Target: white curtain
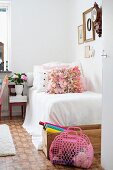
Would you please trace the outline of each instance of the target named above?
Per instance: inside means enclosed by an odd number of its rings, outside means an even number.
[[[8,11],[7,7],[0,7],[0,42],[4,43],[4,68],[6,68],[6,62],[8,59]]]

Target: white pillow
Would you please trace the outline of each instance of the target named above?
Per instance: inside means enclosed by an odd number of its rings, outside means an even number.
[[[92,60],[88,60],[86,61],[82,61],[82,63],[83,73],[86,79],[86,84],[88,92],[89,91],[98,92],[96,93],[101,93],[102,91],[102,63],[100,61]]]
[[[47,70],[42,69],[41,71],[40,69],[38,73],[37,71],[37,87],[36,88],[38,92],[46,92],[47,87],[48,83],[48,74]]]
[[[45,92],[46,90],[47,85],[48,81],[48,77],[47,70],[42,68],[44,67],[43,66],[37,65],[33,67],[33,87],[39,92]]]
[[[57,62],[49,62],[51,63],[46,63],[41,66],[45,69],[52,69],[56,67],[58,67],[59,63]]]
[[[62,63],[56,62],[52,62],[50,63],[46,63],[42,65],[44,69],[50,70],[55,68],[59,68],[68,67],[70,66],[70,63]]]

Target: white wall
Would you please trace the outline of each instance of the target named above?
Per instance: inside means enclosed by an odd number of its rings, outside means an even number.
[[[75,40],[73,42],[73,46],[75,46],[75,53],[76,55],[75,60],[76,58],[80,59],[84,59],[85,53],[85,46],[86,46],[90,45],[91,49],[93,47],[95,50],[95,58],[98,59],[96,58],[101,58],[102,48],[103,50],[102,45],[102,38],[99,38],[97,34],[96,33],[96,37],[95,41],[88,42],[83,44],[78,45],[78,26],[83,24],[83,19],[82,15],[84,11],[88,10],[89,8],[93,7],[95,1],[100,5],[102,5],[102,1],[100,0],[91,0],[86,2],[85,0],[76,0],[76,4],[73,7],[73,9],[75,12],[72,19],[72,22],[75,22],[75,24],[72,31],[73,31],[73,37],[75,37]],[[91,60],[91,58],[87,59],[84,60]]]
[[[12,0],[12,9],[11,7],[12,15],[11,27],[12,35],[11,33],[12,41],[12,52],[10,64],[10,69],[14,71],[14,72],[23,71],[23,72],[32,71],[33,65],[39,64],[52,61],[60,61],[67,62],[72,61],[72,50],[70,34],[71,28],[70,30],[71,24],[70,26],[71,10],[72,5],[70,2],[74,1],[73,0],[69,1],[69,0],[18,0]]]
[[[95,84],[95,90],[93,88],[89,89],[100,93],[101,91],[102,93],[102,58],[101,56],[103,48],[102,39],[103,38],[99,38],[97,34],[95,34],[96,37],[94,41],[86,42],[88,43],[78,44],[78,26],[83,24],[83,12],[84,12],[94,6],[95,0],[85,1],[87,0],[73,0],[75,1],[71,1],[72,6],[71,7],[71,15],[70,19],[71,31],[70,29],[71,34],[70,34],[72,50],[72,59],[75,60],[80,60],[82,61],[83,71],[84,75],[90,80],[93,79],[93,84]],[[95,50],[95,56],[90,58],[85,58],[85,46],[89,46]],[[100,7],[102,4],[102,0],[96,0]],[[99,86],[96,85],[97,83]]]
[[[101,46],[102,38],[96,37],[96,41],[94,41],[89,43],[85,43],[81,45],[78,45],[78,26],[83,23],[82,18],[82,13],[89,8],[93,6],[95,0],[91,0],[86,2],[85,0],[35,0],[21,0],[17,1],[13,0],[10,0],[12,5],[11,6],[11,47],[12,45],[11,54],[11,58],[9,62],[9,69],[15,72],[21,72],[19,71],[25,72],[32,71],[34,65],[52,61],[58,61],[69,62],[78,58],[84,58],[84,46],[89,45],[95,49],[96,53],[96,57],[100,56],[102,49],[102,44]],[[101,0],[96,1],[101,4]]]

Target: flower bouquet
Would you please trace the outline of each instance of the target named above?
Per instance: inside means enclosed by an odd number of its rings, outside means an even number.
[[[23,83],[27,81],[27,77],[25,73],[15,73],[8,78],[10,82],[16,83],[15,84],[15,91],[17,95],[21,95],[23,91]]]
[[[13,82],[17,85],[21,85],[25,82],[27,81],[27,77],[25,73],[15,73],[8,78],[10,82]]]

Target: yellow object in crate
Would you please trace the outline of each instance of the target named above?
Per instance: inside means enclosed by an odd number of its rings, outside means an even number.
[[[54,129],[50,128],[46,128],[46,132],[55,133],[60,133],[61,131]]]

